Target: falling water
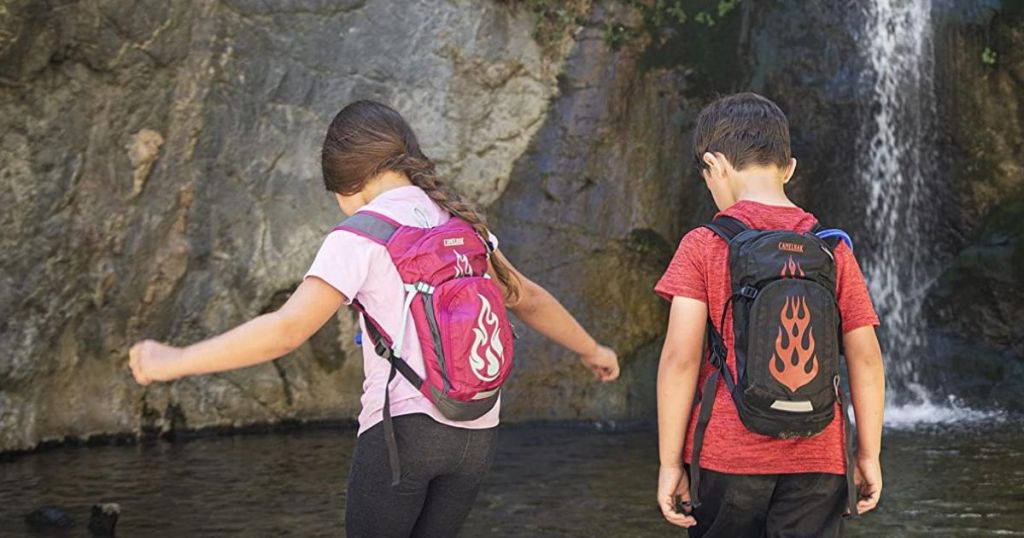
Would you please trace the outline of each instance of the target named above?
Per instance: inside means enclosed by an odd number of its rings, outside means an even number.
[[[864,38],[869,66],[867,76],[873,77],[872,118],[868,123],[860,175],[869,189],[866,224],[875,242],[874,254],[865,264],[865,272],[883,322],[885,348],[890,358],[890,375],[897,385],[915,382],[912,352],[923,344],[920,321],[921,295],[928,275],[924,274],[927,264],[921,202],[926,180],[934,171],[933,145],[929,143],[929,121],[935,114],[933,83],[933,58],[930,25],[931,0],[875,0],[868,9],[867,26]]]
[[[945,395],[938,399],[920,384],[917,373],[924,347],[922,301],[926,290],[936,276],[935,249],[927,233],[934,227],[935,208],[928,203],[937,195],[935,133],[936,102],[934,87],[934,56],[932,36],[932,0],[874,0],[867,8],[866,27],[862,41],[868,65],[864,75],[871,78],[871,115],[861,139],[859,175],[868,192],[866,224],[874,249],[864,264],[869,287],[882,319],[882,342],[887,358],[887,373],[891,394],[888,416],[891,425],[976,418],[978,413],[957,406],[953,396]]]

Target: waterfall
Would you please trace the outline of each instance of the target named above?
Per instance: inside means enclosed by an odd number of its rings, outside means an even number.
[[[858,177],[868,191],[865,224],[872,250],[862,262],[870,290],[882,322],[880,335],[886,362],[889,391],[887,421],[890,425],[958,420],[986,415],[957,406],[955,396],[931,394],[919,381],[918,368],[924,358],[924,317],[921,312],[924,295],[936,276],[937,267],[934,243],[928,234],[937,227],[933,199],[941,195],[934,138],[937,111],[934,82],[934,60],[932,19],[932,0],[874,0],[866,5],[865,29],[860,40],[867,63],[869,114],[859,141]]]
[[[935,114],[933,79],[933,58],[930,22],[931,0],[875,0],[868,9],[867,26],[864,37],[869,68],[865,75],[873,78],[871,101],[873,117],[867,122],[859,174],[864,184],[869,185],[866,225],[875,247],[871,258],[865,260],[865,273],[883,324],[883,346],[889,358],[889,373],[895,387],[915,382],[913,352],[922,346],[921,299],[929,275],[924,274],[928,246],[925,242],[921,202],[927,188],[926,180],[935,173],[933,147],[929,142],[929,121]]]

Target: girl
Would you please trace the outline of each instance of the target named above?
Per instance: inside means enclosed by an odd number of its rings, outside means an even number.
[[[349,536],[455,536],[467,517],[482,480],[491,465],[495,450],[499,405],[474,421],[449,421],[421,392],[400,376],[389,383],[390,364],[375,353],[371,338],[363,338],[364,374],[358,437],[349,477],[345,524]],[[226,333],[181,349],[149,340],[135,344],[130,351],[130,369],[140,385],[245,367],[269,361],[295,350],[337,313],[341,306],[356,300],[389,335],[400,331],[404,293],[402,281],[384,246],[344,229],[328,234],[302,283],[278,311],[262,315]],[[366,208],[404,225],[429,228],[441,225],[454,215],[468,222],[495,247],[497,243],[480,214],[436,176],[434,164],[423,153],[411,128],[394,109],[373,101],[357,101],[339,112],[329,127],[322,150],[322,167],[325,185],[347,216]],[[509,309],[529,327],[580,355],[583,363],[606,383],[620,375],[616,353],[598,344],[549,292],[521,275],[496,248],[490,258],[489,276],[500,285]],[[401,481],[393,485],[382,423],[385,390],[390,390],[390,409],[401,462]],[[401,346],[403,359],[422,376],[424,371],[423,356],[411,323]]]

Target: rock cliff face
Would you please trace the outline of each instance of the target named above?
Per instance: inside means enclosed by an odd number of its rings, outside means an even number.
[[[502,250],[520,270],[556,295],[600,341],[609,343],[622,355],[623,379],[613,385],[596,385],[574,355],[532,333],[525,336],[516,354],[521,366],[503,400],[508,416],[524,419],[586,419],[591,420],[654,419],[654,379],[668,305],[653,294],[653,287],[672,255],[684,229],[710,213],[710,200],[691,169],[686,131],[693,120],[696,103],[684,95],[688,86],[682,66],[664,69],[643,69],[641,47],[612,50],[603,40],[602,20],[625,20],[639,25],[636,12],[596,5],[577,40],[559,80],[560,93],[526,153],[517,162],[508,188],[490,210],[497,229],[501,232]]]
[[[125,351],[134,339],[146,336],[182,344],[221,331],[280,304],[299,282],[323,235],[341,216],[321,185],[317,151],[328,123],[340,106],[360,97],[392,102],[417,128],[427,148],[459,188],[484,204],[496,199],[507,185],[512,167],[545,120],[559,67],[558,58],[545,57],[531,36],[534,22],[528,12],[497,3],[429,1],[135,2],[96,0],[71,3],[15,1],[0,9],[0,171],[2,279],[0,286],[0,450],[29,448],[42,440],[106,433],[241,425],[292,419],[350,419],[356,415],[362,374],[351,314],[343,312],[302,349],[274,364],[142,389],[134,386],[125,368]]]
[[[692,169],[688,146],[694,116],[710,95],[752,88],[777,100],[791,117],[795,154],[802,162],[792,193],[799,202],[857,234],[864,209],[849,201],[864,198],[849,164],[857,159],[846,128],[863,120],[856,11],[851,3],[747,2],[710,25],[694,17],[659,28],[665,18],[615,1],[571,3],[579,18],[537,9],[544,2],[394,1],[86,1],[66,3],[13,0],[0,13],[0,327],[0,450],[31,448],[41,441],[98,434],[241,426],[293,420],[352,420],[358,412],[361,368],[353,315],[345,311],[293,355],[264,366],[139,389],[125,370],[127,345],[142,336],[186,344],[278,307],[299,282],[324,234],[341,216],[321,185],[317,154],[325,127],[341,105],[364,96],[390,102],[411,119],[427,149],[458,188],[486,207],[504,251],[523,272],[548,288],[623,359],[623,381],[612,385],[595,385],[573,356],[527,331],[518,346],[519,366],[504,400],[508,420],[569,419],[612,421],[653,418],[654,373],[668,307],[650,291],[684,232],[712,214],[711,201]],[[936,210],[946,266],[925,300],[932,369],[925,379],[979,402],[1012,406],[1024,384],[1022,215],[1024,184],[1019,156],[1024,142],[1024,18],[1016,4],[991,1],[967,9],[937,8],[936,32],[942,195]],[[537,27],[557,34],[537,42]]]
[[[930,377],[935,386],[955,387],[961,396],[979,406],[994,406],[1022,411],[1024,405],[1019,396],[1024,389],[1024,162],[1020,159],[1024,151],[1024,4],[1006,1],[953,14],[940,28],[943,82],[949,96],[951,121],[945,134],[955,173],[959,216],[964,231],[960,247],[933,287],[927,301],[928,320],[935,330],[933,346],[936,359]]]

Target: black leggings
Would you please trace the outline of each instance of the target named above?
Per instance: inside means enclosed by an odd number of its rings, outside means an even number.
[[[394,417],[393,422],[400,456],[401,484],[391,487],[391,475],[382,424],[375,425],[359,436],[349,475],[346,511],[346,531],[349,538],[378,537],[455,537],[469,513],[482,481],[492,464],[497,442],[497,428],[473,430],[442,425],[423,413]]]

